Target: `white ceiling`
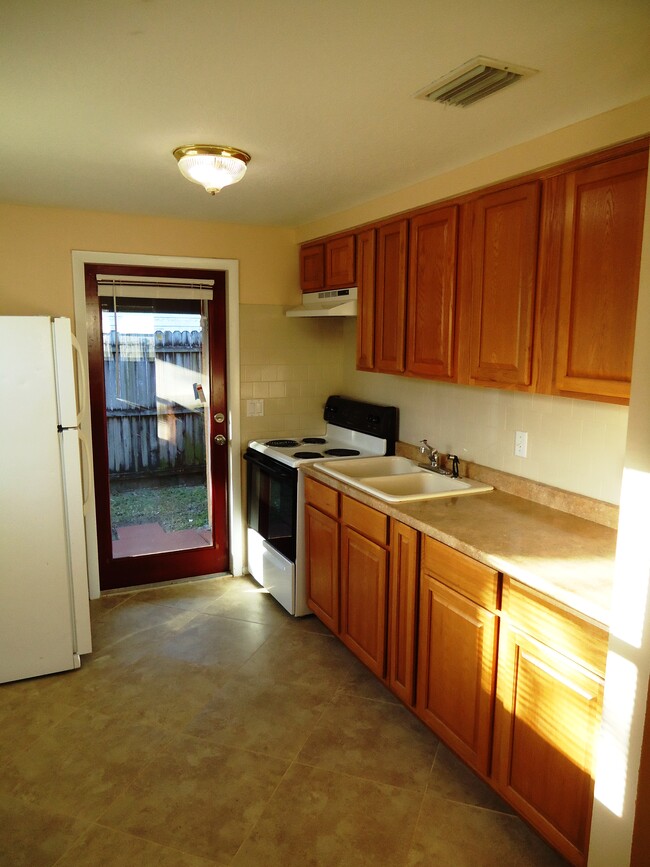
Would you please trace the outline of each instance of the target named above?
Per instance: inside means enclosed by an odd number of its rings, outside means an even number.
[[[238,0],[0,0],[0,201],[225,221],[293,226],[350,207],[571,123],[650,95],[650,4],[645,0]],[[413,93],[479,54],[536,69],[540,72],[464,110],[414,99]],[[244,181],[213,198],[181,177],[171,153],[175,146],[194,143],[228,144],[249,151],[253,157]]]

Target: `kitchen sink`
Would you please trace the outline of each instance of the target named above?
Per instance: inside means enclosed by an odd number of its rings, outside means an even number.
[[[433,472],[406,458],[395,456],[382,456],[359,459],[321,462],[317,462],[314,466],[350,485],[388,502],[396,503],[456,496],[491,491],[492,486],[466,478],[454,478]]]

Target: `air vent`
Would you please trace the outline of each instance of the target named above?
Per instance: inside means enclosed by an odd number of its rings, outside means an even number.
[[[521,79],[537,72],[536,70],[478,56],[415,94],[416,98],[445,103],[457,106],[465,107]]]

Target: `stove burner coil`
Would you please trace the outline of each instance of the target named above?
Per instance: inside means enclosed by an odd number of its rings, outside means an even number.
[[[306,437],[302,439],[302,443],[307,444],[322,444],[320,445],[326,444],[326,439],[322,437]]]
[[[345,457],[358,455],[360,454],[359,450],[354,449],[340,448],[331,448],[333,449],[328,449],[323,452],[327,455]]]
[[[317,458],[322,457],[321,452],[308,451],[298,451],[292,454],[294,458]]]
[[[272,440],[266,441],[265,445],[272,447],[282,448],[285,447],[294,447],[300,445],[299,441],[292,439],[276,439]]]

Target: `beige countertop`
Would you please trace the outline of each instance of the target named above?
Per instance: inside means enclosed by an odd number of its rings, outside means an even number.
[[[368,495],[306,464],[301,470],[305,475],[318,480],[474,558],[551,597],[561,604],[605,626],[609,625],[610,598],[613,576],[617,530],[499,490],[485,493],[399,504],[390,504]]]

